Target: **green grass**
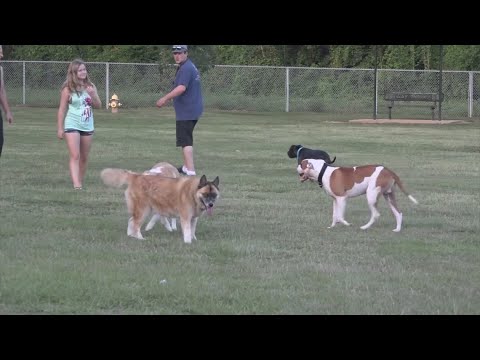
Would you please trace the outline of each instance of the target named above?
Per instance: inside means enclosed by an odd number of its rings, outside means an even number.
[[[197,229],[198,242],[184,245],[180,231],[169,233],[159,224],[150,232],[143,231],[145,242],[126,237],[127,216],[123,190],[107,188],[100,180],[99,173],[104,167],[118,167],[142,172],[161,160],[181,165],[181,151],[175,147],[175,124],[171,110],[143,109],[123,109],[117,114],[98,109],[95,114],[96,132],[83,192],[73,192],[68,172],[68,156],[65,143],[56,139],[56,109],[32,108],[14,108],[15,124],[5,124],[5,143],[0,163],[0,312],[6,314],[480,314],[479,168],[480,160],[480,122],[461,125],[350,125],[344,115],[229,112],[208,112],[201,119],[195,132],[195,156],[197,171],[211,179],[219,175],[222,195],[213,216],[200,218]],[[365,197],[350,199],[345,217],[353,226],[330,228],[332,206],[330,198],[313,183],[299,183],[294,161],[286,156],[289,145],[298,143],[308,147],[324,149],[337,158],[337,165],[384,164],[397,172],[420,205],[414,205],[399,191],[398,203],[405,216],[401,234],[393,233],[394,219],[382,198],[379,203],[380,218],[368,231],[358,229],[370,219]]]

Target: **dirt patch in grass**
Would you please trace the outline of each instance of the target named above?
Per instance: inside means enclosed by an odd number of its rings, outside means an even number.
[[[469,124],[471,123],[461,120],[429,120],[407,119],[375,119],[377,120],[371,119],[355,119],[353,120],[349,120],[350,123],[371,124],[429,124],[436,125],[459,124]]]

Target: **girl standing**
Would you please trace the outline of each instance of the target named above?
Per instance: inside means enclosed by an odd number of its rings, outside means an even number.
[[[93,108],[101,108],[102,104],[97,92],[95,85],[89,80],[85,62],[80,59],[75,59],[70,63],[67,73],[67,78],[62,87],[57,118],[57,136],[60,140],[65,138],[69,153],[69,166],[70,174],[74,189],[82,189],[82,185],[85,174],[94,131]]]

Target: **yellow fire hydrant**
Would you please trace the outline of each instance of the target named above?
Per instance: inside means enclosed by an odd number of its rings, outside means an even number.
[[[118,108],[122,106],[122,105],[119,100],[118,96],[114,93],[109,101],[108,106],[112,111],[112,113],[116,113],[118,112]]]

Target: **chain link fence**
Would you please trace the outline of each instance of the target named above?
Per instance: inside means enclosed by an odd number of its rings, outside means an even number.
[[[256,111],[261,112],[318,112],[350,114],[356,117],[372,117],[375,96],[377,100],[376,114],[378,118],[388,117],[388,104],[385,97],[388,92],[439,93],[440,71],[424,70],[377,70],[376,92],[374,87],[375,75],[373,69],[349,69],[216,65],[200,68],[206,110]],[[124,108],[153,107],[159,97],[171,90],[175,72],[175,65],[127,63],[108,63],[88,62],[89,77],[96,85],[105,107],[113,94],[117,94]],[[19,61],[2,61],[10,105],[58,107],[61,87],[65,79],[69,62]],[[443,95],[442,119],[460,119],[480,116],[480,72],[454,71],[443,71],[442,82]],[[431,119],[431,110],[428,103],[411,102],[394,106],[394,117],[419,118]]]

